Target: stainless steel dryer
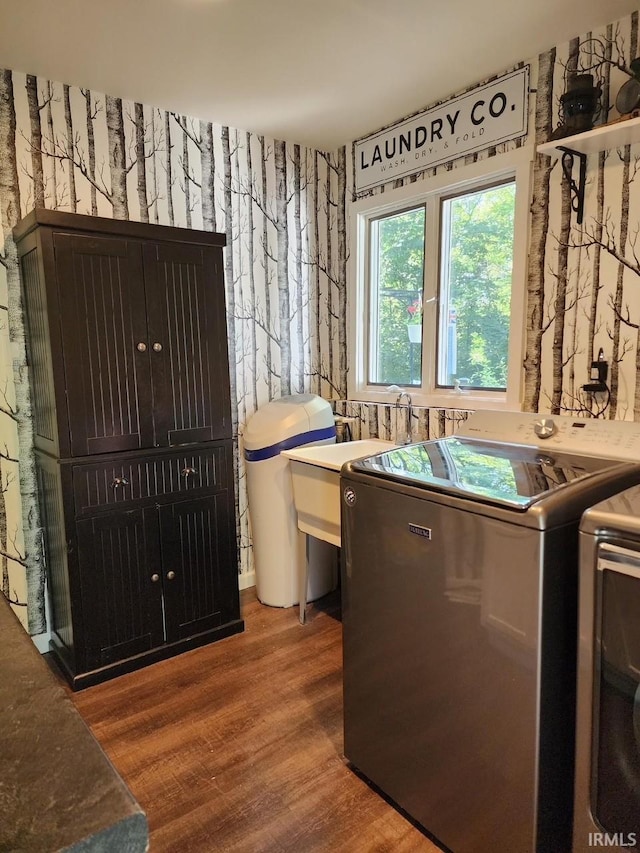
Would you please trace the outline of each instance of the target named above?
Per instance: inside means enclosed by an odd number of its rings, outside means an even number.
[[[578,853],[604,846],[613,851],[640,850],[640,487],[634,487],[585,512],[580,528],[578,693],[574,828],[573,850]]]
[[[341,479],[342,499],[345,757],[453,853],[562,853],[571,849],[577,610],[578,524],[585,507],[640,481],[640,464],[622,459],[640,460],[640,424],[490,412],[477,412],[454,437],[399,448],[344,466]]]

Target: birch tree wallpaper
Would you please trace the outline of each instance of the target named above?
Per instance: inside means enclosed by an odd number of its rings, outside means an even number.
[[[1,458],[0,535],[2,590],[32,634],[46,631],[43,554],[33,459],[27,358],[13,226],[35,206],[87,214],[222,232],[226,234],[225,275],[235,443],[236,501],[241,575],[252,570],[251,544],[241,444],[243,426],[256,408],[276,396],[313,390],[329,398],[343,396],[346,385],[346,341],[337,319],[346,315],[345,149],[327,154],[86,90],[6,70],[0,72],[0,197],[4,240],[0,304],[2,375],[0,379],[0,454]]]
[[[348,361],[347,306],[348,223],[353,181],[350,147],[327,153],[311,149],[10,70],[0,71],[0,208],[4,244],[0,267],[0,558],[3,591],[32,635],[46,631],[45,572],[32,451],[28,369],[17,264],[11,228],[35,206],[226,233],[225,270],[236,471],[238,536],[241,577],[250,578],[253,567],[242,454],[242,433],[249,416],[266,401],[287,393],[313,392],[333,401],[337,412],[353,417],[352,438],[375,436],[392,439],[404,427],[393,407],[352,402],[346,399]],[[640,163],[640,144],[588,157],[584,220],[578,227],[559,161],[535,153],[534,145],[548,140],[560,120],[560,101],[569,72],[592,73],[603,90],[600,122],[616,117],[612,105],[638,51],[638,13],[549,50],[530,62],[533,117],[527,138],[471,156],[483,159],[515,144],[531,146],[534,167],[527,302],[524,406],[527,410],[626,419],[640,419],[640,200],[633,188]],[[417,409],[412,434],[424,440],[453,432],[466,412]],[[580,391],[601,348],[610,365],[611,400],[601,412]],[[431,170],[398,182],[423,181],[435,172]],[[436,167],[439,172],[463,165],[463,159]]]
[[[626,419],[640,418],[640,350],[637,342],[640,319],[640,247],[637,239],[640,228],[640,200],[633,187],[640,164],[640,143],[617,150],[608,150],[588,159],[583,223],[577,226],[568,183],[563,178],[560,161],[531,151],[534,164],[529,240],[529,268],[527,286],[527,305],[524,410]],[[371,194],[411,182],[422,180],[472,161],[488,158],[511,148],[546,143],[560,122],[562,94],[566,91],[569,73],[591,73],[602,91],[599,124],[617,118],[613,102],[622,84],[633,76],[630,64],[638,55],[638,12],[599,31],[585,34],[561,46],[552,47],[532,62],[531,95],[535,109],[527,138],[509,142],[377,188]],[[611,398],[605,410],[594,409],[593,402],[579,389],[589,379],[591,364],[601,349],[611,366],[610,378]]]
[[[529,233],[529,262],[527,288],[526,352],[523,364],[525,386],[523,402],[524,410],[616,419],[640,419],[640,349],[638,335],[640,324],[640,196],[632,189],[640,168],[640,144],[628,145],[619,150],[602,151],[588,159],[583,223],[577,225],[568,183],[563,178],[560,160],[535,153],[535,145],[548,141],[561,120],[561,95],[566,91],[568,74],[590,73],[602,91],[599,124],[616,119],[615,98],[622,84],[632,77],[631,62],[639,55],[637,13],[547,51],[531,62],[531,91],[533,118],[527,138],[509,142],[376,188],[369,195],[423,179],[522,145],[532,146],[533,184]],[[610,399],[600,405],[582,391],[582,385],[589,381],[591,364],[601,350],[610,367]],[[421,437],[434,437],[433,423],[440,429],[464,415],[450,411],[426,418],[421,413],[418,426]],[[391,436],[392,409],[374,418],[373,434]],[[342,413],[356,413],[358,407],[354,403],[336,406]],[[369,419],[358,417],[363,426]]]

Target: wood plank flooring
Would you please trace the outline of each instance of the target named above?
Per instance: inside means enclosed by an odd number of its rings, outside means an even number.
[[[341,630],[339,596],[332,595],[309,607],[307,625],[299,625],[296,608],[282,609],[261,606],[252,589],[242,592],[242,610],[246,632],[72,695],[75,705],[145,811],[151,834],[150,853],[277,853],[323,851],[339,853],[438,853],[438,848],[348,767],[342,756]]]

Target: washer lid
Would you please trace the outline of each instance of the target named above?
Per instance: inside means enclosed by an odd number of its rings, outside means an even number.
[[[397,448],[381,454],[353,462],[350,467],[356,470],[436,491],[448,493],[478,501],[505,506],[511,509],[523,511],[558,490],[575,488],[578,483],[591,475],[610,469],[625,467],[624,463],[609,459],[561,453],[545,453],[529,446],[486,442],[456,437],[443,439]]]

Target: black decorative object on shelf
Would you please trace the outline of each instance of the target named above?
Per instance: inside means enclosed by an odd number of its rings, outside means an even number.
[[[640,109],[640,56],[630,63],[630,69],[633,76],[621,86],[615,101],[615,105],[616,109],[621,116],[630,115]]]
[[[551,140],[556,140],[592,129],[595,119],[599,114],[601,107],[600,100],[602,93],[601,87],[594,84],[593,74],[577,74],[569,77],[567,83],[567,91],[561,96],[562,122],[551,135]]]
[[[602,89],[599,85],[594,85],[594,77],[590,74],[571,74],[567,80],[567,91],[560,96],[561,108],[561,123],[550,136],[550,141],[558,141],[592,129],[595,120],[600,113]],[[561,163],[563,172],[571,191],[571,204],[576,216],[578,225],[582,223],[584,204],[584,188],[586,176],[586,155],[569,148],[558,146],[562,153]],[[579,162],[579,177],[577,183],[573,178],[573,169],[576,158]]]

